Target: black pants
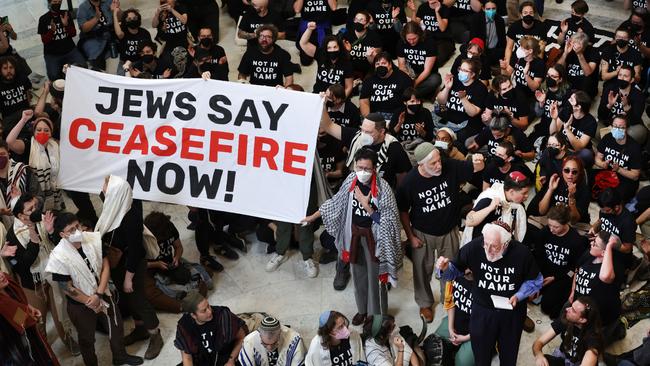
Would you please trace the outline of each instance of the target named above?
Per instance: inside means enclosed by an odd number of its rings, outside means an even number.
[[[111,269],[111,277],[116,285],[120,293],[120,299],[124,301],[124,304],[136,322],[142,322],[144,327],[149,330],[155,329],[160,323],[154,308],[145,297],[145,281],[144,277],[146,273],[146,263],[143,259],[137,266],[133,279],[133,292],[129,293],[124,293],[123,286],[126,271],[124,257],[115,269]]]
[[[451,57],[455,51],[455,45],[452,39],[436,39],[436,42],[438,53],[435,64],[434,69],[438,69],[444,66],[444,65]]]
[[[541,292],[542,296],[541,305],[542,312],[548,315],[552,320],[559,316],[567,301],[572,287],[572,278],[565,274],[566,275],[559,275],[555,276],[555,280],[542,288]]]
[[[68,196],[73,202],[78,209],[77,216],[80,220],[87,220],[94,226],[98,219],[97,215],[88,193],[83,192],[69,191],[67,190],[65,191]]]
[[[500,364],[502,366],[516,366],[521,334],[523,329],[523,324],[526,314],[526,303],[520,304],[513,310],[506,310],[487,308],[476,303],[472,305],[472,311],[470,327],[470,335],[472,340],[472,348],[474,355],[476,366],[490,366],[492,357],[496,345],[498,344],[498,349]]]

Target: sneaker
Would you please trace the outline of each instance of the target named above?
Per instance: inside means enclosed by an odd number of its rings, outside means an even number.
[[[245,253],[247,252],[247,250],[246,241],[238,236],[229,233],[225,233],[224,240],[228,245]]]
[[[130,355],[127,354],[124,358],[118,359],[113,359],[112,365],[139,365],[143,364],[143,360],[141,357]]]
[[[149,333],[144,327],[140,326],[136,326],[131,333],[125,336],[124,338],[124,342],[125,346],[128,346],[140,341],[145,340],[150,338],[150,334]]]
[[[332,250],[325,250],[327,251],[322,251],[319,259],[319,263],[322,264],[326,264],[334,262],[338,259],[338,254],[336,251]]]
[[[224,271],[224,267],[212,256],[203,256],[205,257],[201,257],[200,262],[204,265],[210,267],[213,271],[218,272]]]
[[[314,261],[311,258],[304,261],[307,275],[309,278],[313,278],[317,277],[318,273],[318,268]]]
[[[278,254],[274,254],[267,264],[265,268],[266,272],[271,272],[275,271],[278,267],[288,259],[287,256]]]
[[[235,260],[239,259],[239,257],[238,253],[226,245],[220,245],[215,248],[215,254],[222,256],[230,260]]]
[[[157,357],[161,351],[163,346],[163,340],[161,336],[160,329],[158,329],[156,333],[151,335],[149,344],[145,353],[144,359],[151,360]]]
[[[337,262],[336,274],[333,283],[334,290],[341,291],[345,289],[351,277],[350,272],[349,264],[344,264],[341,262]]]
[[[67,333],[66,333],[63,340],[64,343],[69,352],[74,356],[77,356],[81,354],[79,346],[77,342],[71,334]]]

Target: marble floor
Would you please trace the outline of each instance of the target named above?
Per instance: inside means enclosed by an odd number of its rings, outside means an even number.
[[[306,278],[300,254],[291,252],[291,258],[274,273],[266,273],[263,268],[269,256],[265,254],[266,246],[249,237],[250,243],[248,252],[237,261],[222,260],[226,270],[214,276],[215,288],[209,295],[211,304],[227,305],[235,312],[265,311],[274,315],[301,333],[307,345],[316,332],[318,315],[324,310],[335,309],[351,317],[356,313],[353,292],[351,286],[339,293],[333,289],[334,264],[320,266],[320,275],[313,279]],[[46,11],[46,0],[0,0],[0,15],[8,15],[19,37],[17,41],[12,41],[13,46],[26,58],[34,71],[40,74],[45,75],[40,37],[36,33],[38,17]],[[407,324],[419,330],[418,309],[413,299],[412,272],[410,262],[406,260],[398,285],[389,292],[389,309],[400,325]],[[622,1],[608,2],[601,0],[589,0],[589,18],[596,27],[611,30],[628,17],[622,8]],[[196,261],[199,257],[194,244],[194,233],[187,230],[186,207],[157,203],[145,203],[145,211],[159,210],[171,215],[181,234],[187,259]],[[160,314],[161,329],[165,345],[159,357],[144,364],[165,366],[178,364],[180,355],[173,345],[178,315]],[[221,17],[220,27],[221,37],[220,43],[226,50],[230,65],[231,79],[236,78],[236,69],[244,50],[234,44],[235,24],[224,12]],[[534,363],[530,349],[535,338],[548,328],[549,320],[541,314],[537,306],[529,306],[529,315],[537,323],[535,331],[531,334],[523,333],[519,353],[519,365],[530,365]],[[612,346],[611,351],[617,353],[636,347],[641,343],[642,337],[650,327],[649,319],[630,329],[626,339]],[[142,12],[144,25],[149,25],[158,1],[132,0],[121,0],[122,8],[137,7]],[[54,328],[50,324],[48,333],[62,365],[83,365],[80,357],[74,358],[65,350],[61,342],[54,338]],[[546,17],[558,20],[567,16],[571,1],[566,0],[563,4],[557,4],[553,1],[546,1]],[[102,366],[110,364],[111,357],[107,337],[97,334],[96,349]],[[310,91],[313,84],[315,66],[303,67],[303,72],[295,77],[296,82]],[[434,332],[444,315],[441,305],[436,305],[434,322],[428,326],[429,332]],[[280,45],[291,52],[294,63],[298,61],[297,52],[290,41],[280,41]],[[147,344],[141,343],[128,347],[129,353],[143,355]],[[438,284],[435,280],[431,283],[434,288],[434,294],[439,294]],[[109,60],[109,69],[114,70],[117,61]],[[130,331],[133,326],[131,321],[127,319],[126,332]],[[316,242],[316,252],[320,251],[320,245]],[[559,344],[556,339],[551,346]],[[448,66],[440,72],[448,71]]]

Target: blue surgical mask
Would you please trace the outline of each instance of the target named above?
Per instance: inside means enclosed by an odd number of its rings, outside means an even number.
[[[487,18],[491,20],[493,20],[495,17],[496,13],[496,9],[486,9],[485,12]]]
[[[625,136],[625,130],[620,128],[612,128],[611,133],[613,138],[614,136],[615,140],[622,140]]]
[[[460,82],[464,83],[468,81],[469,79],[470,78],[468,73],[463,71],[459,71],[458,74],[458,78]]]

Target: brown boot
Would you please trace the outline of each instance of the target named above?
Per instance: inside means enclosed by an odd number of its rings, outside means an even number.
[[[431,309],[431,307],[424,307],[420,308],[420,315],[425,319],[427,323],[431,323],[433,320],[433,313]]]
[[[160,333],[160,331],[158,328],[157,333],[151,335],[149,344],[144,357],[146,360],[150,360],[156,358],[162,350],[163,344],[163,340]]]

